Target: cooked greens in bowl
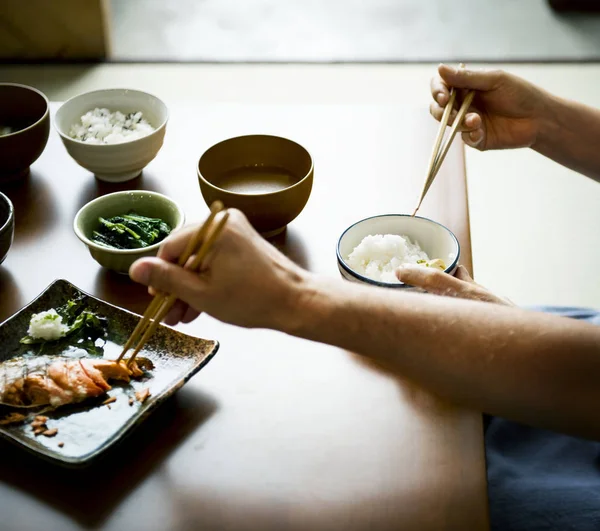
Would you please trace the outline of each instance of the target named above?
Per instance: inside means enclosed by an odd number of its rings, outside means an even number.
[[[167,235],[183,226],[185,218],[182,208],[173,200],[159,193],[145,190],[133,190],[113,193],[101,196],[84,205],[75,216],[74,229],[77,236],[88,248],[93,258],[102,266],[120,273],[127,274],[132,263],[142,257],[156,255],[161,243]]]
[[[92,241],[104,246],[119,249],[135,249],[148,247],[154,244],[159,243],[170,234],[171,228],[168,223],[159,218],[153,218],[141,215],[131,211],[130,213],[105,219],[99,216],[99,226],[97,230],[93,231]]]

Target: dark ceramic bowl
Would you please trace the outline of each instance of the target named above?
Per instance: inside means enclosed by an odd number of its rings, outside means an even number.
[[[39,157],[46,146],[49,135],[50,118],[48,101],[45,95],[36,89],[23,85],[0,82],[0,182],[13,181],[28,174],[29,168]]]
[[[4,261],[12,244],[14,232],[14,211],[12,203],[7,196],[0,192],[0,264]]]
[[[245,214],[255,229],[266,237],[270,237],[282,232],[289,223],[297,217],[306,205],[312,189],[314,168],[312,159],[307,150],[295,142],[281,137],[266,135],[249,135],[229,139],[214,145],[203,154],[198,163],[198,175],[201,192],[208,206],[219,199],[227,208],[237,208]]]

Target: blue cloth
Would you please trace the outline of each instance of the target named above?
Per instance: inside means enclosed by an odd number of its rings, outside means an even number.
[[[491,529],[495,531],[532,531],[545,530],[576,531],[600,530],[600,443],[533,428],[495,417],[484,417],[488,488]],[[546,308],[533,309],[587,321],[600,325],[600,313],[594,311],[574,308]]]

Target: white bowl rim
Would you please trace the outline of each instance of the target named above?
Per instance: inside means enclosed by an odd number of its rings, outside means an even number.
[[[0,190],[0,199],[7,204],[9,209],[7,218],[5,222],[0,225],[0,234],[4,233],[14,219],[14,206],[10,198],[2,192]]]
[[[346,228],[339,238],[336,247],[336,252],[338,264],[349,274],[362,282],[372,285],[382,287],[398,289],[405,289],[409,287],[407,284],[401,282],[397,283],[392,283],[377,281],[360,274],[347,265],[340,253],[340,244],[346,233],[354,227],[366,221],[373,219],[384,217],[413,217],[417,219],[421,219],[439,226],[443,228],[453,239],[457,249],[456,257],[451,265],[447,266],[444,272],[449,273],[457,267],[460,256],[461,248],[458,240],[452,231],[442,224],[431,219],[419,216],[412,216],[408,214],[381,214],[379,215],[371,216],[358,221]]]
[[[172,227],[171,234],[183,227],[185,223],[185,213],[182,208],[177,202],[165,195],[158,192],[143,190],[124,190],[103,195],[92,200],[81,207],[75,215],[73,223],[73,229],[77,237],[86,245],[97,250],[122,255],[133,255],[145,253],[158,249],[164,240],[149,246],[137,249],[119,249],[107,247],[97,244],[88,238],[78,227],[78,221],[84,210],[93,204],[102,202],[105,198],[112,197],[119,195],[150,195],[162,198],[171,203],[177,210],[180,216],[180,220],[175,227]]]
[[[126,145],[134,143],[153,136],[165,128],[170,116],[169,110],[166,104],[158,97],[151,93],[137,89],[123,87],[125,88],[118,88],[100,89],[79,94],[70,98],[60,105],[56,112],[57,116],[63,107],[75,100],[81,97],[94,94],[113,92],[120,91],[133,92],[146,95],[156,100],[164,107],[166,116],[159,126],[149,134],[142,137],[113,144],[94,144],[81,141],[71,137],[60,129],[56,116],[53,121],[54,128],[62,138],[75,143],[96,148],[100,147]]]
[[[299,186],[313,174],[314,179],[314,161],[312,155],[304,146],[297,142],[288,138],[282,136],[269,134],[248,134],[229,138],[220,141],[214,144],[205,150],[198,161],[197,166],[197,172],[198,178],[211,188],[215,190],[236,196],[241,196],[246,197],[250,196],[263,197],[268,197],[284,193]],[[295,144],[307,154],[310,160],[310,168],[302,178],[295,183],[285,188],[271,192],[266,192],[258,194],[250,194],[231,191],[217,186],[208,180],[200,171],[200,163],[205,155],[209,151],[217,146],[230,141],[250,137],[264,137],[281,139]]]
[[[1,82],[0,86],[9,86],[16,87],[29,90],[36,93],[41,96],[44,100],[46,104],[46,108],[44,113],[38,120],[26,127],[12,132],[2,136],[2,138],[8,137],[13,135],[17,135],[31,129],[41,122],[49,115],[50,111],[50,106],[49,101],[46,95],[42,92],[34,87],[27,85],[15,83],[9,83]]]

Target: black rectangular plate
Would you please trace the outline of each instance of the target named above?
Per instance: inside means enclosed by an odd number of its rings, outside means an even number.
[[[58,428],[58,433],[55,437],[35,436],[29,423],[14,425],[0,426],[0,436],[42,457],[67,466],[86,466],[104,451],[122,438],[183,385],[213,358],[219,347],[218,342],[189,336],[161,324],[139,354],[151,360],[155,367],[146,379],[121,385],[115,384],[101,400],[77,406],[67,406],[44,414],[49,417],[47,428]],[[33,349],[38,346],[23,346],[19,340],[26,334],[31,316],[35,313],[61,306],[77,295],[86,297],[86,304],[91,310],[108,319],[108,340],[105,350],[105,356],[116,357],[140,318],[136,314],[110,304],[83,292],[66,280],[56,280],[30,303],[0,325],[0,363],[23,353],[25,348]],[[148,386],[152,395],[142,404],[135,400],[133,405],[129,405],[129,398],[134,396],[135,392]],[[118,399],[108,407],[100,405],[100,401],[113,396]],[[0,417],[11,411],[26,411],[0,407]]]

